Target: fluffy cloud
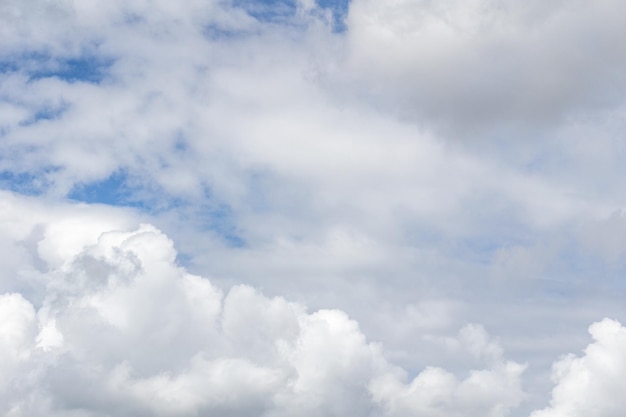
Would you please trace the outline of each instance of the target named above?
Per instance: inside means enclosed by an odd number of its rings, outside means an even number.
[[[520,381],[523,366],[503,360],[482,329],[470,326],[462,331],[457,342],[479,356],[485,353],[492,365],[461,380],[446,370],[430,367],[407,381],[407,372],[387,361],[380,345],[369,342],[356,323],[340,310],[322,310],[309,314],[303,306],[278,297],[270,299],[248,286],[235,286],[224,293],[205,278],[190,274],[175,263],[176,253],[170,240],[153,226],[145,225],[134,231],[102,231],[95,241],[87,239],[77,252],[75,243],[53,233],[45,237],[64,259],[53,257],[46,274],[45,297],[37,308],[20,294],[8,293],[0,296],[0,348],[3,354],[1,395],[3,413],[16,417],[42,415],[104,416],[113,413],[168,416],[198,414],[288,416],[293,414],[335,416],[356,412],[362,415],[396,416],[409,415],[456,415],[462,407],[473,415],[499,416],[522,400]],[[50,250],[40,244],[43,253]]]
[[[496,417],[509,415],[510,411],[522,401],[523,395],[520,377],[526,366],[503,360],[500,347],[489,339],[483,328],[473,325],[469,325],[460,330],[458,338],[448,340],[454,345],[459,344],[476,356],[489,358],[492,367],[487,370],[471,371],[468,377],[460,381],[455,375],[440,368],[428,367],[408,383],[401,372],[394,374],[388,373],[372,382],[375,401],[382,404],[388,416],[455,416],[480,415]]]
[[[35,318],[35,312],[33,306],[19,294],[15,293],[8,293],[0,296],[0,317],[2,317],[0,324],[0,351],[4,359],[1,366],[0,376],[0,386],[3,394],[0,398],[4,398],[10,386],[11,378],[19,368],[20,364],[29,359],[30,353],[28,348],[29,342],[33,337]]]
[[[553,390],[549,408],[531,413],[531,417],[573,417],[593,415],[600,417],[611,417],[621,415],[626,406],[624,395],[623,377],[626,370],[626,330],[618,321],[605,319],[590,326],[589,331],[593,339],[592,343],[587,346],[582,356],[578,357],[572,354],[565,356],[553,366],[553,376],[556,386]]]

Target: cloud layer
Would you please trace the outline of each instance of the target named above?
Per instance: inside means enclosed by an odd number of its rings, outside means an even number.
[[[407,115],[458,124],[463,128],[514,123],[518,124],[557,123],[574,110],[611,106],[622,101],[618,92],[626,86],[618,68],[623,68],[626,55],[622,45],[612,41],[623,36],[623,26],[617,17],[624,12],[622,2],[612,1],[595,4],[532,1],[526,2],[481,0],[429,2],[412,0],[382,3],[371,0],[354,0],[347,19],[352,65],[362,69],[363,79],[392,100],[401,100],[397,110]]]
[[[0,411],[12,416],[203,415],[540,416],[615,415],[621,406],[622,342],[626,262],[624,176],[624,46],[623,3],[616,0],[594,2],[480,0],[316,1],[260,1],[197,0],[174,3],[162,0],[84,1],[0,0],[0,332]],[[582,330],[592,322],[590,344]],[[558,359],[565,352],[583,352]]]

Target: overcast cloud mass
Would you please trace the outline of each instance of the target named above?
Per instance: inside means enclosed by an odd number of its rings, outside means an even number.
[[[623,137],[626,126],[626,3],[622,1],[500,0],[187,0],[180,2],[161,0],[0,0],[0,414],[9,417],[216,416],[259,417],[622,417],[626,408],[626,280],[626,142]]]

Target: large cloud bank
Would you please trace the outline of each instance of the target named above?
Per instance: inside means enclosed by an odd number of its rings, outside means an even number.
[[[414,377],[386,360],[381,345],[368,341],[355,321],[339,310],[321,310],[310,314],[303,306],[278,297],[269,299],[249,286],[235,286],[225,294],[207,279],[189,273],[175,263],[176,253],[170,240],[153,226],[143,225],[133,231],[106,231],[83,239],[94,242],[76,247],[47,235],[53,250],[46,251],[46,245],[39,245],[39,256],[51,267],[45,274],[45,295],[37,307],[18,292],[0,294],[0,350],[2,357],[0,388],[0,411],[10,417],[143,415],[158,416],[216,415],[259,416],[334,416],[357,415],[386,416],[504,416],[523,399],[520,377],[525,366],[506,360],[480,327],[468,325],[458,336],[478,355],[486,355],[490,366],[460,378],[441,368],[429,367]]]
[[[0,294],[0,371],[0,412],[10,417],[143,415],[150,416],[226,415],[248,416],[334,416],[357,415],[400,417],[417,416],[509,416],[526,398],[522,380],[526,366],[504,358],[501,346],[478,325],[467,325],[447,341],[475,357],[486,367],[461,375],[430,365],[414,374],[388,361],[382,344],[367,340],[357,323],[341,310],[308,311],[303,305],[278,297],[269,298],[249,286],[237,285],[224,292],[206,278],[191,274],[178,264],[172,241],[155,227],[146,224],[123,232],[133,221],[129,214],[67,206],[50,207],[39,211],[31,203],[30,220],[18,225],[10,218],[26,211],[23,200],[5,194],[3,233],[4,240],[14,242],[12,255],[22,252],[24,259],[2,280],[9,284],[30,268],[40,273],[29,289]],[[554,364],[554,393],[549,408],[533,412],[532,417],[593,416],[614,417],[624,408],[622,379],[626,348],[626,330],[618,322],[607,319],[590,327],[593,340],[580,358],[570,354]],[[73,231],[71,241],[58,230]]]

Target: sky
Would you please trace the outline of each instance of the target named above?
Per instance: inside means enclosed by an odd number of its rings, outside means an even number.
[[[626,280],[626,141],[622,138],[626,127],[626,5],[623,1],[499,0],[108,0],[0,0],[0,407],[0,415],[11,417],[212,417],[349,417],[621,417],[626,406]]]

